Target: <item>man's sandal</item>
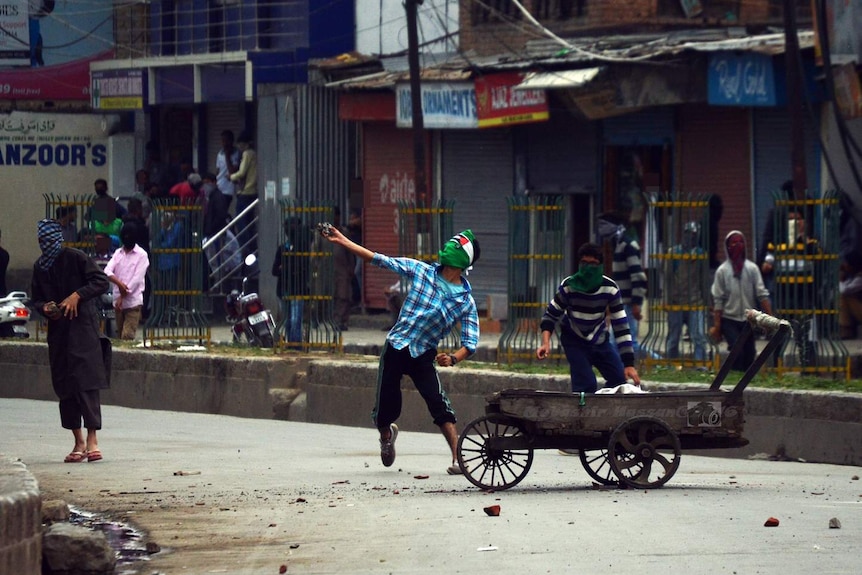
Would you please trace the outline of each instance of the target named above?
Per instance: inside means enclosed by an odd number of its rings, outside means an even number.
[[[86,451],[73,451],[66,456],[63,463],[77,463],[82,462],[86,460],[88,455]]]

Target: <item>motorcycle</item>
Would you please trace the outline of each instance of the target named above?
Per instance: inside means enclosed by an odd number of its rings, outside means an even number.
[[[238,342],[244,338],[248,344],[259,347],[270,348],[274,346],[276,329],[275,321],[271,312],[263,306],[262,300],[257,292],[247,291],[251,275],[243,276],[241,291],[233,290],[228,294],[225,304],[227,315],[227,321],[232,324],[232,333],[234,342]],[[256,269],[256,257],[251,253],[244,261],[247,270]]]
[[[29,299],[26,293],[19,291],[14,291],[9,293],[6,297],[0,299],[0,337],[10,337],[29,338],[29,333],[27,324],[30,319],[31,314],[30,310],[27,306]]]

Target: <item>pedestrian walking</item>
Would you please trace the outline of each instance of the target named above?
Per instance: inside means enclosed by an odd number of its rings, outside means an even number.
[[[143,305],[143,297],[146,275],[149,265],[149,259],[147,253],[142,246],[136,244],[136,240],[139,234],[138,225],[132,222],[126,222],[121,231],[121,248],[114,252],[104,271],[110,282],[114,284],[112,296],[115,313],[117,331],[122,340],[134,340],[137,328],[141,320]]]

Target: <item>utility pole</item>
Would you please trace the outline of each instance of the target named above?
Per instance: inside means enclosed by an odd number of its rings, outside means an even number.
[[[417,202],[425,203],[427,199],[425,172],[425,143],[424,124],[422,111],[421,86],[418,44],[417,15],[417,6],[423,4],[424,0],[404,0],[406,13],[408,40],[408,60],[410,79],[412,118],[412,126],[414,146],[414,172]]]
[[[791,155],[792,175],[794,199],[799,200],[804,199],[808,184],[807,182],[803,108],[801,96],[803,88],[799,64],[800,52],[798,43],[795,0],[783,0],[785,44],[785,57],[787,102],[791,125]]]

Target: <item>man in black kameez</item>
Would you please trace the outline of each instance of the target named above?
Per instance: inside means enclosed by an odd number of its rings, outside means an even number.
[[[102,458],[97,439],[97,432],[102,426],[99,390],[107,388],[109,384],[107,364],[110,356],[109,340],[100,338],[96,298],[107,291],[109,284],[107,277],[85,253],[76,249],[63,247],[62,227],[55,220],[44,219],[38,223],[38,238],[42,255],[34,265],[31,290],[33,307],[49,320],[47,338],[53,387],[58,397],[62,428],[72,430],[75,445],[64,462],[98,461]],[[82,422],[88,432],[85,440],[82,430]]]

